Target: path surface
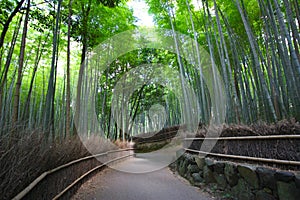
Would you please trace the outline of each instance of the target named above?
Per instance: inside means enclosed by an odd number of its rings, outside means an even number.
[[[152,172],[135,174],[107,168],[96,175],[82,185],[72,199],[77,200],[81,199],[90,200],[97,199],[102,200],[160,200],[158,199],[167,200],[209,200],[213,199],[212,197],[198,189],[189,185],[186,181],[173,174],[166,166],[165,168]],[[149,163],[145,162],[140,158],[132,157],[122,162],[117,164],[119,169],[124,168],[135,167],[139,168],[146,167],[145,164],[149,165]]]

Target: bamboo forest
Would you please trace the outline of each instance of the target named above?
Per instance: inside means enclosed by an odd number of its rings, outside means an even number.
[[[232,136],[244,136],[243,131],[260,127],[260,131],[280,129],[280,134],[299,134],[300,106],[300,10],[299,0],[63,0],[1,0],[0,5],[0,169],[0,199],[11,199],[20,192],[37,177],[44,172],[81,157],[112,150],[107,142],[96,143],[101,140],[109,141],[119,147],[128,146],[139,134],[154,133],[174,127],[185,126],[190,134],[199,135],[198,128],[215,129],[221,128],[234,129]]]

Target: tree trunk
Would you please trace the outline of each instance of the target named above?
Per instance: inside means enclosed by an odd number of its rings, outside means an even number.
[[[76,107],[74,120],[76,125],[78,126],[80,122],[81,104],[82,84],[83,77],[85,68],[85,64],[86,54],[88,46],[88,37],[87,33],[88,29],[88,23],[91,6],[91,0],[88,2],[87,7],[85,10],[85,5],[82,5],[83,21],[82,20],[83,26],[83,27],[81,31],[82,37],[82,45],[81,62],[79,72],[77,85],[76,100]]]
[[[22,16],[21,16],[17,26],[16,25],[16,30],[15,28],[11,43],[10,48],[8,52],[8,57],[7,55],[6,62],[4,67],[4,71],[0,80],[1,80],[0,85],[0,118],[1,120],[2,112],[2,104],[3,92],[5,84],[7,80],[7,77],[11,61],[12,56],[14,51],[15,43],[16,45],[17,38],[21,25],[22,20]]]
[[[18,75],[15,89],[14,100],[14,105],[12,117],[12,121],[14,124],[18,122],[19,108],[20,91],[21,87],[22,79],[22,75],[24,62],[25,50],[26,41],[28,25],[29,16],[30,6],[30,0],[28,0],[27,5],[25,18],[23,28],[22,38],[20,50],[19,62]]]
[[[249,23],[240,5],[239,0],[236,0],[236,4],[240,14],[242,18],[243,23],[248,37],[251,49],[253,55],[254,63],[255,66],[254,67],[257,71],[259,76],[260,84],[262,88],[262,92],[265,97],[265,98],[267,102],[265,103],[269,106],[271,113],[270,113],[274,121],[275,120],[276,122],[277,118],[272,100],[271,99],[269,92],[267,88],[266,82],[260,67],[259,57],[256,49],[255,40],[253,36],[253,34],[249,25]]]
[[[36,55],[34,67],[32,74],[32,75],[31,79],[28,93],[24,108],[23,113],[23,117],[21,118],[25,120],[28,116],[30,111],[29,108],[31,99],[32,89],[33,91],[33,86],[36,74],[39,63],[40,60],[43,52],[41,49],[41,45],[43,47],[48,39],[49,34],[48,34],[45,39],[44,44],[42,45],[42,36],[40,36],[39,42]]]
[[[50,132],[50,131],[53,127],[54,119],[53,110],[55,86],[56,63],[57,59],[57,55],[58,37],[60,14],[61,4],[62,0],[59,0],[57,10],[55,27],[53,35],[52,57],[51,64],[51,69],[48,84],[48,88],[46,98],[46,104],[44,121],[43,128],[46,132],[46,139],[48,139]]]
[[[69,10],[68,19],[68,23],[67,48],[67,66],[66,75],[67,79],[66,96],[66,135],[69,136],[70,134],[71,118],[70,107],[71,99],[70,101],[71,96],[70,87],[70,50],[70,43],[71,35],[70,37],[71,25],[72,7],[72,0],[69,0]]]

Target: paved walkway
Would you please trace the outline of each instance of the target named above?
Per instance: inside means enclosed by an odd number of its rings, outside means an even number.
[[[175,175],[166,167],[153,172],[134,174],[108,168],[105,169],[93,177],[81,186],[81,187],[73,197],[72,200],[77,200],[81,199],[90,200],[96,199],[103,200],[209,200],[214,199],[199,189],[191,186],[187,182],[187,181]],[[125,169],[135,167],[139,168],[148,167],[144,164],[150,165],[142,159],[144,158],[132,157],[116,165],[118,169]]]

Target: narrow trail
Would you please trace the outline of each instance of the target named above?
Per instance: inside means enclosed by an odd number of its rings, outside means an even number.
[[[214,199],[206,193],[190,185],[186,181],[174,174],[166,167],[162,168],[162,169],[146,173],[136,173],[138,174],[124,172],[110,168],[106,168],[82,185],[72,199],[75,200],[83,199],[88,200],[100,199],[107,200],[156,200],[160,199],[165,200],[183,200],[187,199],[192,200],[209,200]],[[133,157],[117,164],[116,163],[118,169],[125,169],[129,167],[143,168],[149,166],[149,162],[142,158]]]

